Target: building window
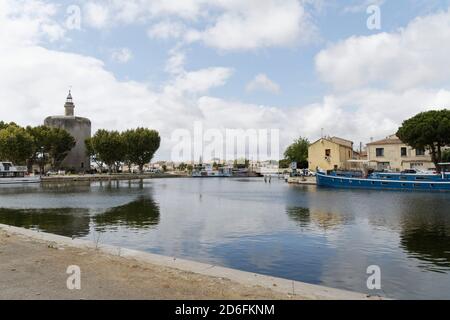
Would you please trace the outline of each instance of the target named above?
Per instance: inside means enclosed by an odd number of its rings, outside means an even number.
[[[379,157],[384,157],[384,148],[376,148],[376,156]]]
[[[331,149],[326,149],[325,151],[325,155],[326,157],[330,157],[331,155]]]
[[[424,156],[425,154],[425,150],[423,149],[416,149],[416,156]]]
[[[401,150],[401,155],[402,157],[406,157],[407,155],[407,148],[406,147],[402,147]]]

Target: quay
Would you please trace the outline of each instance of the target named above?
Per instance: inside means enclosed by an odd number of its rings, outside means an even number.
[[[0,289],[0,299],[243,299],[247,300],[266,299],[286,299],[369,300],[381,299],[363,294],[262,275],[228,268],[106,245],[96,242],[71,238],[0,224]],[[69,275],[66,273],[68,266],[80,266],[81,274],[81,290],[69,290],[66,285]]]
[[[45,183],[46,182],[79,182],[84,181],[84,182],[107,181],[135,180],[147,179],[168,178],[175,178],[186,177],[186,175],[178,174],[135,174],[123,173],[121,174],[90,174],[80,175],[82,174],[74,175],[64,175],[46,176],[42,176],[41,181]]]
[[[287,182],[290,184],[309,185],[316,185],[316,177],[289,177],[288,179],[287,177]]]

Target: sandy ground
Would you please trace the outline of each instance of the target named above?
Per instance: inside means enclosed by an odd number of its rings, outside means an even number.
[[[9,235],[0,229],[0,299],[250,299],[300,299],[300,296],[284,295],[262,287],[250,287],[239,284],[226,279],[210,277],[169,268],[142,263],[127,259],[103,254],[95,250],[60,247],[44,242],[16,235]],[[69,274],[65,274],[69,265],[78,265],[81,269],[81,290],[68,290],[66,284]]]

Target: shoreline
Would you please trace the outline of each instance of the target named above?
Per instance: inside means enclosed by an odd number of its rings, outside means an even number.
[[[194,298],[205,299],[242,299],[246,300],[263,299],[272,299],[279,300],[288,299],[327,300],[368,300],[381,299],[377,297],[369,297],[365,294],[320,286],[228,268],[129,249],[97,243],[91,241],[71,238],[0,224],[0,234],[6,234],[6,245],[0,240],[0,257],[8,247],[8,239],[13,239],[18,246],[26,244],[33,247],[33,251],[39,256],[44,256],[51,248],[53,255],[53,262],[49,260],[49,266],[74,257],[94,260],[93,267],[100,274],[105,273],[114,279],[128,286],[126,291],[120,289],[115,297],[113,292],[106,292],[91,289],[93,296],[85,292],[89,299],[190,299]],[[142,288],[141,284],[153,277],[156,271],[159,275],[161,289],[152,295],[145,292],[149,287]],[[33,284],[35,277],[42,277],[42,271],[34,269],[32,265],[26,264],[19,267],[29,271],[23,275]],[[62,295],[54,295],[64,297],[68,295],[67,299],[77,298],[65,286],[65,282],[57,288]],[[25,287],[17,287],[21,284],[5,281],[16,288],[10,289],[26,292],[34,289],[43,291],[43,288],[35,288],[29,284]],[[15,261],[23,262],[28,258],[20,255],[20,250],[11,252]],[[210,292],[203,292],[203,288],[197,284],[203,282],[211,284]],[[6,286],[2,279],[7,279],[2,275],[4,271],[0,261],[0,286]],[[134,266],[129,264],[137,264],[144,272],[137,274]],[[102,259],[115,260],[114,265],[102,263]],[[50,279],[41,280],[51,283],[53,274],[49,274]],[[66,278],[65,270],[61,270],[61,278]],[[106,280],[100,277],[96,283],[102,283]],[[7,299],[11,297],[3,296],[0,292],[0,299]],[[152,274],[144,271],[147,269],[154,270]],[[39,298],[52,298],[41,294]],[[95,286],[96,282],[92,280],[89,285]],[[137,283],[133,277],[141,278]],[[100,261],[97,266],[95,262],[96,258]],[[124,267],[120,270],[114,270],[120,266]],[[82,289],[79,294],[84,294]]]
[[[87,175],[82,175],[46,176],[41,177],[41,183],[54,182],[82,182],[111,181],[119,181],[136,180],[149,179],[172,178],[184,178],[188,176],[177,174],[110,174],[112,175],[104,174],[96,174],[92,175],[86,174]]]

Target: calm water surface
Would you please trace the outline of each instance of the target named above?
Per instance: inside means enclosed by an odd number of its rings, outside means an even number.
[[[317,284],[397,298],[435,298],[450,299],[450,193],[410,193],[406,192],[320,189],[313,186],[291,186],[275,179],[268,185],[261,179],[162,179],[145,181],[79,184],[52,184],[37,186],[0,187],[0,223],[36,229],[66,236],[75,236],[120,246],[199,261]],[[379,265],[382,272],[382,290],[370,293],[366,286],[368,265]]]

